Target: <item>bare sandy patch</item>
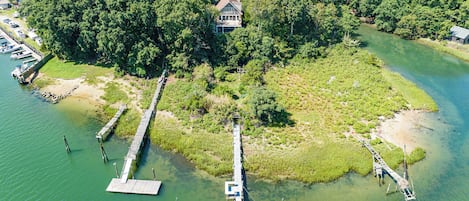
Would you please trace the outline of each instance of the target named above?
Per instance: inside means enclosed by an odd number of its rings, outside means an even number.
[[[433,129],[428,126],[425,126],[422,122],[424,118],[425,112],[421,111],[413,110],[408,111],[403,111],[399,113],[395,114],[394,118],[386,120],[377,127],[375,132],[372,133],[372,137],[378,137],[399,147],[403,149],[405,144],[406,148],[406,152],[409,153],[416,148],[421,146],[418,139],[419,135],[419,129],[424,128]]]

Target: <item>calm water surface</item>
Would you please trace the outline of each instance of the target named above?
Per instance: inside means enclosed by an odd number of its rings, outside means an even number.
[[[76,112],[82,109],[71,110],[67,101],[56,106],[45,103],[31,95],[30,91],[19,86],[9,75],[18,61],[9,60],[9,55],[0,55],[0,200],[110,200],[186,200],[197,201],[224,200],[223,189],[224,179],[212,177],[194,169],[192,165],[180,156],[166,152],[155,146],[146,149],[142,164],[137,173],[136,179],[152,179],[151,168],[155,168],[158,179],[164,182],[159,196],[125,195],[104,192],[108,183],[115,173],[112,163],[116,161],[118,169],[122,168],[123,157],[126,153],[129,142],[113,137],[104,145],[112,162],[104,164],[100,158],[99,147],[93,135],[103,126],[88,115]],[[360,31],[368,49],[382,58],[391,69],[400,73],[426,90],[437,102],[440,108],[440,112],[428,115],[422,124],[428,125],[434,130],[424,129],[416,130],[416,134],[423,147],[429,151],[427,159],[411,167],[410,174],[413,179],[419,200],[469,200],[469,131],[469,64],[448,55],[437,52],[413,42],[402,40],[391,35],[380,33],[363,26]],[[385,195],[387,185],[379,187],[373,176],[362,177],[355,174],[351,174],[331,183],[307,186],[296,182],[284,182],[277,184],[271,184],[248,177],[249,194],[252,201],[273,200],[311,201],[318,200],[403,200],[400,194]],[[66,134],[72,150],[72,154],[66,155],[62,139]]]

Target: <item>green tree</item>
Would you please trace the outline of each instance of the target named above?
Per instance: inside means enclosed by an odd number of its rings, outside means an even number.
[[[285,125],[291,123],[287,116],[289,116],[285,109],[276,101],[276,94],[273,92],[263,87],[255,88],[251,92],[248,102],[249,107],[254,116],[261,124],[268,125]]]
[[[255,59],[254,59],[250,61],[244,67],[245,72],[242,77],[241,81],[244,86],[260,86],[264,84],[263,76],[265,72],[265,68],[266,62],[265,60]]]
[[[387,32],[393,32],[395,29],[400,19],[407,11],[407,4],[405,4],[405,2],[397,0],[383,0],[379,6],[376,9],[374,13],[376,16],[375,24],[376,23],[378,29]]]
[[[397,27],[395,31],[394,32],[395,34],[400,36],[406,39],[416,39],[414,38],[418,37],[418,24],[417,17],[414,15],[407,15],[403,17],[402,17],[400,21],[397,23]]]

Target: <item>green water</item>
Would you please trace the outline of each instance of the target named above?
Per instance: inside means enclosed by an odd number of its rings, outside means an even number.
[[[157,178],[164,182],[159,196],[129,195],[108,193],[104,190],[113,176],[115,178],[114,161],[120,171],[129,142],[113,137],[106,143],[105,147],[111,161],[107,164],[103,163],[100,157],[99,148],[94,135],[102,125],[77,109],[71,110],[67,102],[57,105],[52,105],[43,102],[32,95],[30,90],[21,88],[10,76],[11,71],[18,61],[11,61],[8,55],[0,55],[0,200],[100,200],[138,200],[197,201],[224,200],[223,190],[225,178],[215,178],[196,170],[183,157],[163,151],[156,146],[147,147],[142,163],[136,174],[136,179],[152,179],[151,169],[155,168]],[[440,112],[428,115],[422,122],[434,129],[416,129],[415,134],[422,145],[428,152],[427,159],[411,167],[410,175],[413,179],[419,200],[469,200],[469,148],[468,144],[469,96],[469,64],[409,41],[405,41],[391,35],[380,33],[363,26],[360,31],[368,49],[376,54],[386,62],[391,69],[400,73],[426,90],[437,102],[440,108]],[[272,184],[247,177],[250,201],[275,200],[307,201],[322,200],[402,200],[402,194],[385,195],[387,185],[378,187],[376,179],[370,176],[364,177],[352,173],[334,182],[324,184],[306,185],[295,182],[282,182],[278,184]],[[72,154],[66,154],[62,138],[66,134],[72,150]],[[391,183],[389,179],[385,182]]]

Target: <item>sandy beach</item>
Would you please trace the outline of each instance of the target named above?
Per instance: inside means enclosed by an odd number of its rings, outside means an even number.
[[[422,129],[433,129],[430,125],[425,125],[424,116],[426,112],[422,111],[414,110],[407,110],[396,113],[394,117],[390,119],[388,119],[381,123],[371,135],[374,137],[378,137],[399,147],[403,149],[405,144],[406,148],[406,152],[409,153],[413,151],[416,147],[422,147],[422,143],[419,142],[419,134]]]

